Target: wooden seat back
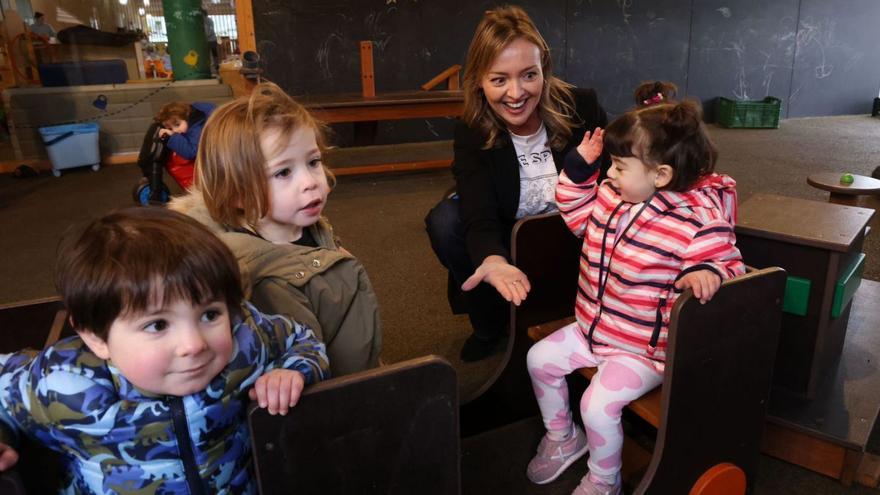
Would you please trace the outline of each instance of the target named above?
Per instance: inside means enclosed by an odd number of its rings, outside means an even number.
[[[41,299],[0,305],[0,353],[12,353],[26,348],[41,349],[56,342],[59,338],[75,334],[69,323],[63,303],[57,296]],[[61,471],[58,454],[45,448],[24,435],[18,447],[20,460],[13,470],[0,473],[0,494],[19,495],[56,492],[60,486]]]
[[[306,389],[297,405],[285,416],[272,416],[264,409],[252,408],[249,417],[258,483],[262,495],[299,493],[370,494],[458,494],[460,487],[457,381],[455,371],[443,358],[428,356],[320,382]]]
[[[749,483],[753,484],[764,424],[781,324],[785,271],[776,267],[754,271],[725,282],[710,302],[704,305],[688,291],[678,299],[671,315],[664,382],[661,390],[660,423],[653,456],[647,472],[635,493],[688,493],[702,474],[717,464],[731,463],[743,470]]]
[[[582,240],[572,234],[557,212],[520,219],[513,228],[511,240],[512,261],[529,279],[532,288],[525,301],[519,306],[511,305],[508,345],[502,363],[486,383],[473,396],[463,398],[461,431],[464,437],[492,429],[539,413],[526,368],[525,357],[532,343],[528,336],[529,326],[560,319],[573,313]]]

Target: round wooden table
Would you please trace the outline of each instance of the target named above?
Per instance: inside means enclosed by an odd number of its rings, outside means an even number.
[[[860,206],[859,196],[875,196],[880,195],[880,180],[865,176],[855,174],[851,174],[854,180],[849,185],[841,182],[842,173],[819,173],[808,176],[807,181],[811,186],[830,192],[830,202],[850,206]]]

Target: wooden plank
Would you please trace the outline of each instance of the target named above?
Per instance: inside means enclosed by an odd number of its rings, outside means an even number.
[[[420,118],[453,117],[462,114],[463,103],[437,102],[429,102],[425,103],[391,103],[381,106],[366,107],[360,106],[330,108],[326,107],[307,107],[315,118],[326,123],[338,123],[385,120],[398,120]]]
[[[862,454],[863,455],[855,476],[855,481],[861,485],[876,488],[880,482],[880,456],[869,453]]]
[[[339,176],[344,176],[368,174],[379,173],[398,172],[424,170],[447,168],[451,166],[452,160],[436,160],[409,162],[393,163],[337,168],[331,169],[334,175]]]
[[[462,91],[437,90],[429,92],[419,91],[403,91],[383,92],[378,94],[373,98],[364,98],[360,93],[350,93],[315,95],[303,95],[295,96],[295,99],[309,109],[319,108],[387,106],[391,104],[404,105],[408,104],[452,102],[463,103],[464,99]]]
[[[372,41],[360,41],[360,48],[361,73],[362,91],[362,96],[366,98],[376,97],[373,58],[373,46]]]
[[[443,71],[428,82],[421,86],[422,89],[426,91],[431,89],[440,84],[444,81],[448,80],[448,89],[452,90],[454,89],[458,89],[458,75],[461,69],[461,65],[456,64]],[[455,83],[452,83],[454,79]]]
[[[762,443],[762,453],[775,457],[836,479],[840,478],[843,471],[847,449],[801,432],[786,428],[776,424],[767,422],[765,426]]]
[[[255,36],[252,2],[251,0],[239,0],[235,2],[236,20],[239,50],[242,54],[247,51],[256,51],[257,47]]]
[[[630,403],[627,407],[637,415],[656,428],[659,428],[661,412],[661,387],[659,387]],[[542,339],[560,328],[573,322],[575,319],[574,316],[535,326],[529,327],[528,332],[528,336],[535,342]],[[578,370],[578,373],[588,379],[592,379],[598,368],[583,368]]]

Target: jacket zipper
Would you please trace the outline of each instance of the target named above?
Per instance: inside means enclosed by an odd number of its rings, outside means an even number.
[[[201,479],[195,458],[192,440],[189,434],[188,426],[182,397],[172,397],[167,400],[171,408],[172,416],[172,421],[179,448],[178,449],[184,466],[184,470],[188,489],[191,495],[202,495],[206,493]]]
[[[648,347],[647,351],[649,355],[653,355],[656,350],[657,341],[658,342],[663,320],[662,315],[662,309],[666,302],[666,298],[660,298],[656,313],[656,320],[653,332]]]

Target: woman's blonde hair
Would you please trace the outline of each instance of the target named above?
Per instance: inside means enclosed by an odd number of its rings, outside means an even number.
[[[476,30],[468,51],[463,80],[464,101],[463,120],[470,126],[478,129],[486,138],[485,150],[500,145],[499,136],[506,131],[506,125],[489,106],[483,94],[481,82],[500,52],[513,41],[521,38],[539,47],[544,83],[537,111],[547,130],[550,147],[556,150],[562,149],[571,137],[575,114],[574,98],[571,91],[572,86],[552,75],[552,63],[549,47],[530,18],[520,7],[504,6],[486,12]]]
[[[314,131],[318,147],[323,156],[326,149],[326,126],[312,117],[306,109],[273,83],[263,83],[255,87],[250,95],[238,98],[217,108],[208,119],[201,136],[196,159],[195,187],[202,195],[211,217],[218,223],[233,227],[255,226],[260,219],[267,215],[270,207],[266,164],[269,157],[264,155],[261,145],[261,138],[267,131],[278,131],[277,146],[283,148],[297,129],[307,127]],[[330,186],[335,185],[335,178],[327,167],[323,166]]]

